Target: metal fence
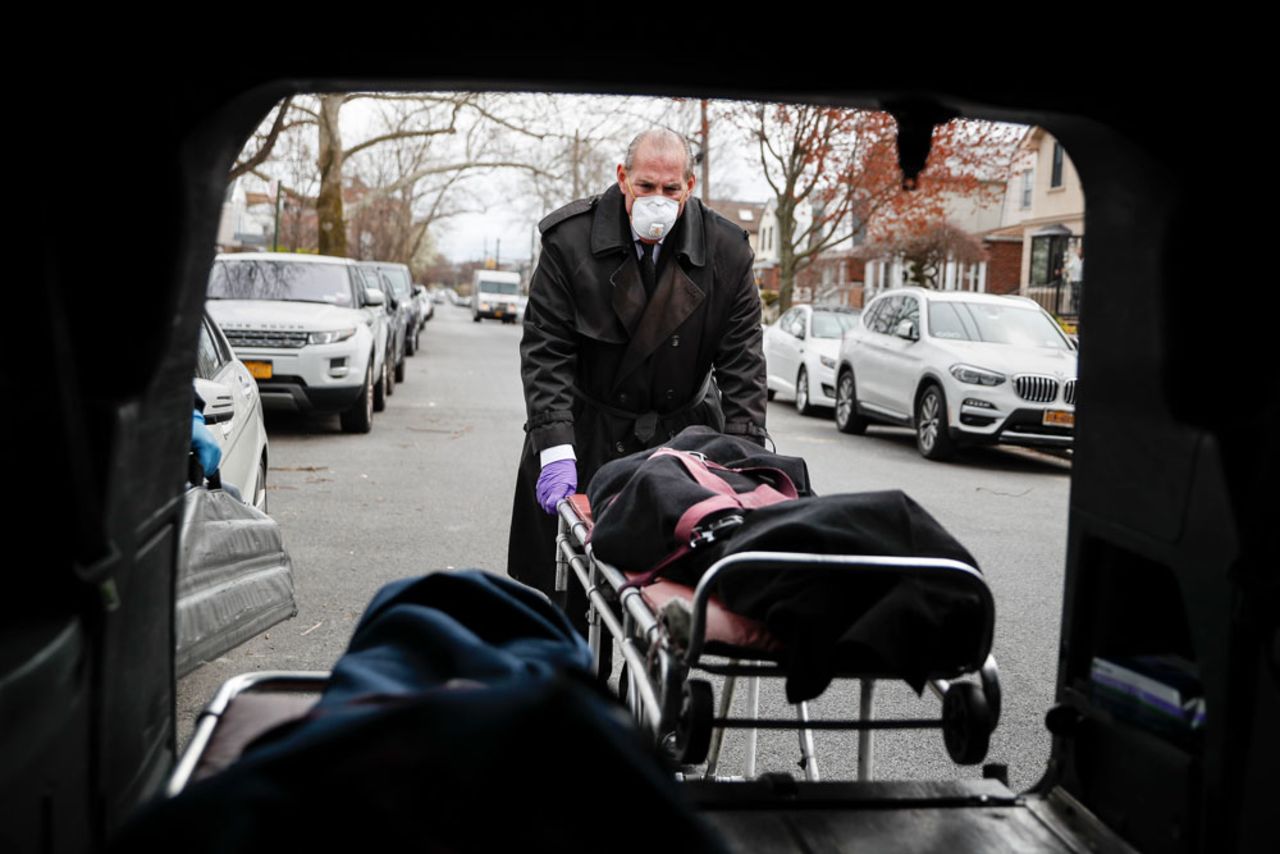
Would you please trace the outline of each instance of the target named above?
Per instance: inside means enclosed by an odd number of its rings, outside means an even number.
[[[1035,301],[1051,314],[1060,318],[1078,318],[1082,281],[1070,282],[1059,280],[1049,285],[1029,286],[1026,291],[1026,295]]]

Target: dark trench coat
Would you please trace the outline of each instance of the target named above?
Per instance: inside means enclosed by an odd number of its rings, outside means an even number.
[[[603,463],[664,442],[688,425],[701,424],[763,443],[766,399],[760,301],[752,272],[753,256],[744,231],[691,197],[659,255],[654,298],[646,298],[623,197],[615,184],[600,196],[571,203],[540,222],[544,248],[531,281],[520,350],[528,420],[516,486],[509,543],[508,570],[511,577],[551,594],[554,587],[555,518],[543,512],[534,497],[542,449],[572,443],[577,457],[579,491],[584,493],[592,475]],[[573,583],[570,615],[579,626],[584,601]]]

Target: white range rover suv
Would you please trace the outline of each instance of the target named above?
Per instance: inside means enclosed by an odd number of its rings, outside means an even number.
[[[1077,350],[1052,317],[1031,300],[1021,297],[904,287],[886,291],[868,303],[859,321],[844,335],[837,364],[835,420],[842,433],[862,433],[870,421],[914,427],[920,453],[928,459],[947,459],[963,444],[1001,443],[1028,446],[1068,448],[1073,444],[1077,382]]]
[[[375,383],[382,382],[382,346],[375,338],[385,296],[377,289],[367,288],[353,261],[343,258],[283,253],[218,254],[212,268],[207,295],[207,311],[216,320],[241,361],[246,365],[257,381],[263,408],[320,413],[339,413],[343,431],[362,433],[371,430],[375,399]]]

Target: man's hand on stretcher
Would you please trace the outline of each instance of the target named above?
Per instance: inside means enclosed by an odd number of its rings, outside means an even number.
[[[565,458],[544,463],[536,485],[536,497],[539,504],[546,513],[554,515],[559,501],[568,497],[577,491],[577,477],[576,460],[572,458]]]

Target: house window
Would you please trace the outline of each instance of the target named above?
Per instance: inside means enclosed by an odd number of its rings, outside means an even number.
[[[1052,155],[1052,166],[1050,188],[1057,188],[1063,186],[1063,150],[1061,144],[1055,140]]]
[[[1033,180],[1033,171],[1029,169],[1022,172],[1022,179],[1020,208],[1024,210],[1030,209],[1032,202]]]

